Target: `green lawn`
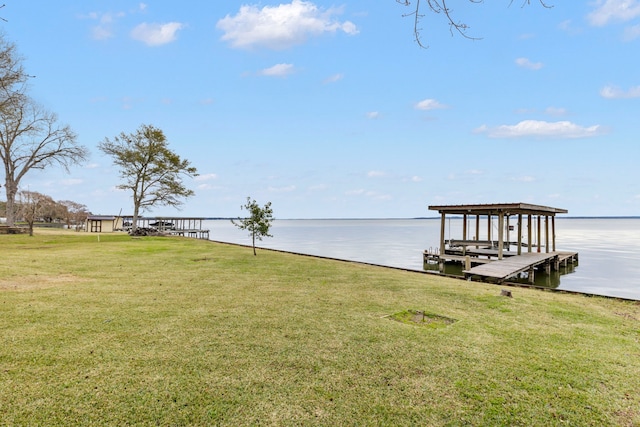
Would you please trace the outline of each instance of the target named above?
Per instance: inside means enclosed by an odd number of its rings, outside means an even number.
[[[265,251],[254,257],[250,248],[184,238],[131,238],[125,235],[97,235],[38,229],[35,236],[0,235],[0,425],[366,425],[575,426],[640,426],[640,304],[618,300],[513,288],[513,298],[500,296],[500,287],[364,265]],[[409,311],[420,311],[444,322],[413,322]]]

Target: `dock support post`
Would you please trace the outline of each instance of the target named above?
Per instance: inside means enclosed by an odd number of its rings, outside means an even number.
[[[532,251],[532,225],[532,216],[530,213],[528,216],[528,240],[527,238],[528,252],[531,253]]]
[[[480,215],[478,214],[476,215],[475,232],[475,238],[476,240],[480,240],[480,234],[479,236],[480,228]],[[476,246],[476,249],[480,248],[478,247],[480,246]]]
[[[539,214],[537,218],[537,252],[540,253],[541,251],[541,215]]]
[[[471,256],[467,255],[465,257],[465,270],[470,270],[471,268],[471,262],[470,257]]]
[[[509,251],[510,251],[510,240],[511,242],[510,235],[510,216],[511,215],[507,214],[505,220],[506,218],[506,241],[505,239],[506,246],[506,250]]]
[[[549,216],[545,214],[545,249],[546,253],[550,253],[550,246],[549,227]]]
[[[441,214],[441,220],[440,241],[440,255],[441,257],[445,255],[445,237],[446,215],[443,211]]]
[[[462,239],[465,240],[467,240],[467,233],[468,221],[468,217],[466,213],[464,214],[463,215],[463,235]],[[466,255],[467,245],[463,246],[463,255]]]
[[[467,214],[464,214],[463,217],[463,235],[462,239],[465,240],[467,240],[467,236],[468,218]]]
[[[555,216],[553,216],[551,217],[552,221],[552,249],[554,253],[556,250],[556,241],[555,222]]]
[[[534,284],[535,282],[535,271],[534,267],[530,267],[528,271],[528,280],[529,284]]]
[[[517,243],[518,241],[517,254],[520,255],[522,254],[522,214],[518,214],[518,238]]]
[[[501,260],[503,259],[504,237],[504,214],[500,212],[498,215],[498,259]]]

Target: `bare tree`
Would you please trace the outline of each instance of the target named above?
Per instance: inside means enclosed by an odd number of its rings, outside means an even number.
[[[19,183],[29,171],[36,169],[45,169],[51,166],[61,166],[68,170],[72,164],[78,164],[87,159],[88,153],[86,148],[77,144],[75,135],[69,126],[58,126],[56,115],[43,109],[27,97],[23,102],[13,106],[0,114],[0,159],[3,163],[5,175],[6,206],[7,224],[13,227],[15,220],[15,197],[18,191]]]
[[[68,200],[64,200],[57,203],[64,208],[63,215],[63,219],[68,229],[69,228],[74,227],[77,232],[79,230],[81,225],[85,223],[87,218],[90,213],[85,205],[72,201]]]
[[[41,220],[46,211],[51,209],[56,204],[51,197],[37,192],[27,191],[20,191],[18,194],[19,197],[18,212],[20,216],[28,225],[29,235],[33,237],[33,228],[36,221]]]
[[[0,33],[0,114],[4,114],[6,110],[10,110],[14,105],[22,103],[26,95],[27,82],[30,77],[25,71],[22,64],[23,58],[17,52],[16,45],[6,40],[2,33]]]
[[[58,124],[57,116],[41,107],[26,94],[26,83],[29,76],[23,70],[21,58],[17,57],[15,46],[5,41],[4,37],[0,34],[0,159],[4,167],[5,181],[7,225],[13,226],[15,222],[15,200],[20,182],[29,171],[48,168],[52,166],[62,166],[68,171],[69,166],[80,163],[88,157],[88,149],[76,143],[76,136],[69,126]]]
[[[467,32],[470,27],[465,23],[457,20],[454,16],[453,11],[448,5],[447,0],[396,0],[396,2],[412,9],[411,11],[403,16],[412,16],[414,19],[414,32],[415,40],[421,48],[429,47],[424,44],[421,34],[421,22],[427,13],[441,14],[444,15],[449,24],[451,33],[458,33],[465,38],[475,40],[480,38],[471,36]],[[537,0],[544,8],[550,8],[554,6],[548,4],[543,0]],[[522,0],[522,8],[531,4],[531,0]],[[484,0],[468,0],[469,3],[479,4],[484,2]],[[512,6],[514,0],[509,0],[509,6]],[[460,4],[459,0],[456,4]]]

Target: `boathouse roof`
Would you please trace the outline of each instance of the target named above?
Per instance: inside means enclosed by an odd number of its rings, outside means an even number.
[[[115,215],[90,215],[86,218],[89,220],[93,220],[98,221],[102,220],[103,221],[111,221],[117,218],[116,217]]]
[[[452,214],[459,214],[494,215],[502,213],[505,214],[525,214],[554,216],[556,214],[560,214],[569,213],[566,209],[523,203],[500,203],[496,204],[475,204],[453,205],[435,205],[429,206],[429,210],[435,210],[441,213]]]

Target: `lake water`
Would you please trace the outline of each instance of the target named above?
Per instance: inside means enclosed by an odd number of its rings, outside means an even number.
[[[440,218],[434,219],[284,220],[274,220],[271,230],[272,237],[256,243],[260,247],[416,270],[423,270],[423,250],[439,246]],[[556,217],[556,250],[574,251],[579,252],[579,264],[574,268],[570,268],[571,273],[542,278],[544,286],[599,295],[622,297],[640,300],[640,218],[564,218]],[[202,226],[210,230],[210,240],[250,245],[252,241],[245,231],[237,229],[229,220],[208,220]],[[450,219],[451,230],[458,230],[462,228],[460,219]]]

